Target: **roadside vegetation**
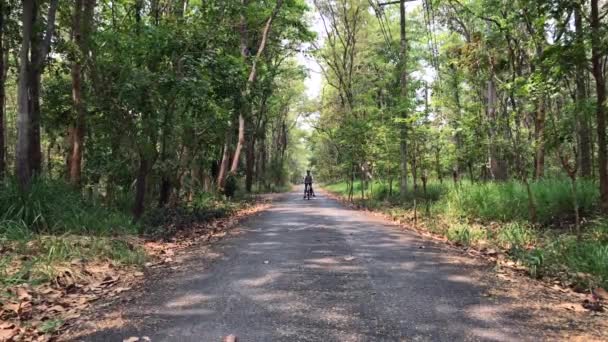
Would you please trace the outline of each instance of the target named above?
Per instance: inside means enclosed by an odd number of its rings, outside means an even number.
[[[476,246],[485,253],[506,255],[534,276],[564,278],[562,283],[587,291],[608,286],[607,251],[608,180],[606,130],[606,47],[607,9],[599,0],[561,1],[521,1],[455,0],[423,1],[420,5],[402,1],[376,4],[355,0],[318,1],[314,2],[327,29],[322,33],[327,42],[318,53],[326,86],[314,120],[315,131],[310,139],[310,165],[317,179],[349,201],[381,211],[407,224],[439,235],[462,246]],[[591,308],[601,307],[601,296],[593,296]]]
[[[573,224],[574,216],[573,202],[567,179],[549,179],[530,183],[536,202],[537,224],[531,224],[526,188],[519,182],[496,183],[492,182],[478,184],[464,181],[457,184],[434,181],[428,183],[426,193],[419,187],[404,201],[394,189],[392,196],[386,184],[378,182],[363,184],[355,181],[353,191],[353,202],[370,209],[384,213],[393,219],[440,236],[457,245],[476,248],[494,255],[500,252],[525,267],[532,277],[558,278],[565,285],[574,286],[583,291],[599,286],[608,287],[608,222],[598,215],[597,199],[598,193],[596,184],[591,181],[581,182],[577,192],[579,208],[583,224],[582,233],[578,238]],[[344,181],[324,186],[327,190],[347,200],[351,186]]]

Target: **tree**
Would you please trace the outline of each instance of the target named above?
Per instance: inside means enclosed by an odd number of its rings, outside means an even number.
[[[602,26],[600,21],[599,0],[591,0],[590,26],[591,42],[591,53],[592,75],[595,80],[596,90],[596,113],[597,127],[599,175],[600,187],[601,204],[603,212],[608,213],[608,153],[606,143],[606,83],[604,69],[605,43],[604,39],[606,31]]]
[[[77,187],[81,185],[81,178],[82,162],[86,124],[86,106],[83,96],[83,69],[89,54],[89,42],[92,29],[94,12],[96,1],[92,0],[87,1],[81,0],[76,0],[74,6],[71,38],[74,44],[73,60],[71,68],[72,86],[72,96],[75,115],[75,123],[68,128],[68,132],[69,150],[67,159],[68,175],[70,183]]]
[[[18,137],[16,149],[16,175],[22,190],[27,190],[33,176],[40,171],[41,165],[40,136],[40,80],[45,64],[45,59],[49,51],[55,27],[55,17],[59,0],[51,0],[48,9],[48,13],[46,17],[46,28],[44,32],[39,32],[40,20],[38,16],[40,4],[33,0],[23,0],[22,29],[22,41],[19,60],[20,64],[18,92]]]

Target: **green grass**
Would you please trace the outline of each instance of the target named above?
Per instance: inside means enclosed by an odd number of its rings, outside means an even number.
[[[401,200],[399,194],[398,184],[393,184],[393,195],[389,196],[388,184],[380,182],[376,182],[366,190],[366,197],[372,201],[387,201],[393,204],[405,207],[412,207],[414,197],[418,202],[418,206],[422,207],[425,199],[432,203],[433,212],[449,215],[456,218],[506,222],[530,220],[528,194],[525,186],[519,181],[474,183],[463,181],[457,186],[450,182],[440,183],[434,180],[428,182],[426,196],[424,195],[421,184]],[[531,188],[536,206],[537,217],[538,223],[547,225],[560,220],[572,218],[574,214],[569,180],[564,178],[557,179],[545,179],[531,183]],[[583,216],[592,214],[596,210],[599,197],[598,185],[594,182],[587,180],[579,180],[577,184],[577,199],[580,211]],[[326,190],[345,196],[349,195],[346,182],[325,185]],[[361,183],[355,181],[353,194],[355,199],[361,199]],[[413,189],[412,183],[408,188]]]
[[[464,182],[458,187],[451,187],[440,203],[442,211],[452,216],[485,220],[512,221],[519,221],[530,220],[528,195],[525,185],[516,181],[511,181],[500,183],[493,182],[481,183]],[[569,179],[544,179],[530,184],[536,206],[538,223],[549,224],[561,219],[573,216],[573,206]],[[596,208],[599,196],[598,187],[594,181],[580,180],[578,184],[577,198],[580,210],[583,215],[592,213]]]
[[[0,252],[2,256],[0,260],[0,287],[24,282],[35,283],[49,280],[53,278],[57,270],[74,259],[93,260],[110,260],[115,263],[128,265],[144,263],[145,254],[142,249],[126,241],[128,237],[137,234],[139,226],[132,224],[130,216],[118,210],[104,207],[93,201],[85,200],[79,192],[62,182],[39,179],[34,181],[28,193],[22,194],[18,189],[14,181],[8,180],[0,185]]]
[[[4,245],[5,251],[0,259],[0,287],[13,285],[25,282],[32,283],[38,283],[50,280],[67,264],[74,260],[99,261],[107,260],[120,265],[142,265],[146,259],[145,251],[140,247],[130,243],[124,239],[116,237],[83,236],[77,235],[62,235],[58,236],[37,234],[22,240],[9,240],[0,237],[0,242]]]
[[[528,225],[517,222],[510,222],[501,226],[494,238],[497,244],[504,249],[524,248],[533,244],[538,240],[537,232]]]
[[[486,238],[487,232],[483,229],[479,229],[473,228],[465,224],[456,224],[449,227],[446,231],[446,237],[451,241],[457,244],[465,246],[469,246],[481,240]]]
[[[24,194],[19,191],[15,181],[10,181],[0,184],[0,236],[11,238],[18,238],[29,233],[50,234],[78,234],[104,236],[133,233],[137,232],[137,226],[132,224],[130,216],[120,211],[106,208],[95,202],[85,200],[81,194],[61,181],[39,180],[33,182],[30,191]]]
[[[449,182],[440,183],[432,180],[428,185],[427,199],[431,206],[431,216],[423,215],[425,198],[421,191],[411,192],[401,202],[398,192],[398,184],[393,185],[394,196],[389,196],[386,184],[378,182],[373,185],[373,192],[367,190],[365,205],[370,208],[380,210],[396,219],[411,218],[414,197],[418,200],[418,216],[422,221],[421,226],[433,233],[442,235],[456,244],[466,246],[489,245],[506,251],[510,257],[524,265],[532,277],[569,275],[575,283],[585,286],[602,286],[608,289],[608,221],[592,222],[586,225],[583,235],[579,241],[570,230],[563,230],[562,223],[571,223],[574,216],[570,183],[566,178],[547,178],[530,184],[536,206],[538,225],[530,224],[528,194],[525,185],[517,181],[476,183],[464,181],[457,186]],[[599,198],[598,186],[594,181],[578,180],[577,199],[582,217],[594,218]],[[325,185],[325,189],[343,196],[348,196],[347,183]],[[361,184],[357,181],[354,186],[354,200],[361,201]]]

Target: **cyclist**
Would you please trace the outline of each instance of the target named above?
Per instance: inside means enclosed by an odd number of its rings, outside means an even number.
[[[306,198],[306,192],[309,187],[311,193],[313,197],[316,197],[314,193],[312,185],[313,181],[310,170],[306,170],[307,174],[304,179],[305,188],[304,191],[304,198]]]

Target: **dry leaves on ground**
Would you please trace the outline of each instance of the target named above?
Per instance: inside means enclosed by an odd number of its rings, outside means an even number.
[[[131,288],[145,278],[145,272],[133,267],[126,267],[113,264],[109,262],[101,263],[94,263],[77,260],[65,267],[64,271],[52,282],[33,288],[26,288],[19,290],[22,297],[27,299],[25,303],[31,303],[32,308],[28,320],[14,312],[8,314],[7,318],[14,322],[19,333],[6,341],[17,340],[24,337],[32,339],[38,336],[45,336],[40,329],[47,320],[61,318],[62,331],[70,328],[71,323],[77,322],[80,317],[93,302],[106,302]],[[146,241],[136,238],[129,240],[133,245],[142,246],[150,258],[144,269],[174,267],[188,254],[188,248],[196,243],[209,241],[224,235],[242,219],[262,211],[270,205],[267,201],[239,211],[230,217],[218,219],[204,224],[193,225],[190,229],[181,232],[169,241]],[[148,337],[132,337],[133,341],[148,341]],[[21,302],[11,302],[13,308]],[[32,325],[27,329],[17,327],[27,325]],[[4,319],[0,313],[0,320]]]

